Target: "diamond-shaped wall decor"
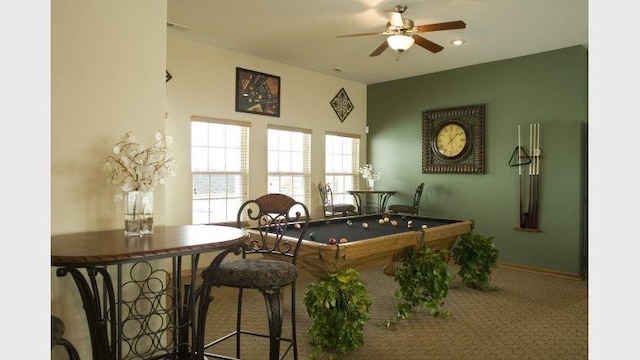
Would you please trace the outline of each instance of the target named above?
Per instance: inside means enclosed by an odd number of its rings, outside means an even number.
[[[331,101],[330,103],[339,118],[342,123],[354,108],[354,106],[350,100],[344,88],[342,88]]]

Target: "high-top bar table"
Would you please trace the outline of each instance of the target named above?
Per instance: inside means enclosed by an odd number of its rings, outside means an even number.
[[[351,190],[347,192],[354,197],[358,211],[359,215],[382,213],[385,211],[387,204],[388,200],[391,196],[396,194],[397,191],[390,191],[368,190]],[[377,197],[377,201],[373,202],[367,202],[367,196],[370,195]]]
[[[152,235],[125,237],[123,230],[98,231],[56,235],[51,237],[51,266],[58,267],[56,274],[61,277],[71,275],[80,293],[90,332],[94,360],[119,360],[124,358],[149,359],[172,358],[187,359],[189,355],[189,333],[194,334],[194,294],[187,285],[181,293],[182,256],[190,256],[191,284],[196,284],[199,254],[227,249],[243,244],[248,238],[248,233],[238,228],[214,225],[155,226]],[[158,259],[172,259],[172,268],[170,273],[163,268],[154,269],[149,261]],[[109,270],[116,268],[116,283],[112,279]],[[127,274],[124,266],[128,264],[132,265]],[[130,292],[139,293],[131,297]],[[171,276],[171,286],[167,283]]]

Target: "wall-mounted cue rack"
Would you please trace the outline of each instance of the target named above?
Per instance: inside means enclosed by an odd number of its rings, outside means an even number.
[[[515,148],[509,161],[509,166],[517,168],[519,187],[519,225],[515,230],[529,231],[538,232],[539,206],[540,172],[541,149],[540,146],[540,123],[533,123],[529,125],[529,151],[521,144],[521,128],[519,124],[517,130],[518,144]],[[528,177],[525,175],[528,169]]]

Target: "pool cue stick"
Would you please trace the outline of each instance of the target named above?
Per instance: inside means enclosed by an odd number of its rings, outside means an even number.
[[[526,213],[525,211],[524,218],[524,228],[528,228],[530,223],[531,207],[532,187],[533,161],[534,158],[532,156],[532,160],[529,164],[529,181],[528,204],[528,209]],[[530,152],[532,152],[533,140],[533,133],[532,124],[529,124],[529,146]]]
[[[532,221],[534,228],[538,229],[538,211],[539,187],[540,167],[540,155],[541,157],[540,148],[540,122],[535,125],[535,155],[536,160],[534,169],[535,181],[535,190],[534,188],[535,195],[533,203],[534,216]]]
[[[538,205],[539,170],[539,124],[532,124],[532,145],[531,150],[533,155],[532,158],[532,173],[530,187],[531,192],[528,222],[527,228],[537,229]]]
[[[519,124],[517,129],[518,139],[518,166],[519,188],[519,222],[520,228],[525,228],[525,220],[523,212],[523,190],[522,167],[521,162],[522,157],[521,138],[521,129]]]

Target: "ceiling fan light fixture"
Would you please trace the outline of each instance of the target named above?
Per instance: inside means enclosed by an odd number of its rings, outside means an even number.
[[[394,12],[390,15],[390,19],[389,24],[396,27],[401,28],[402,28],[403,24],[403,21],[402,16],[400,13]]]
[[[403,52],[410,48],[415,42],[414,38],[406,35],[392,35],[387,38],[387,42],[390,48],[398,52]]]
[[[450,42],[450,43],[455,46],[459,46],[465,44],[466,42],[465,40],[461,39],[455,39]]]

